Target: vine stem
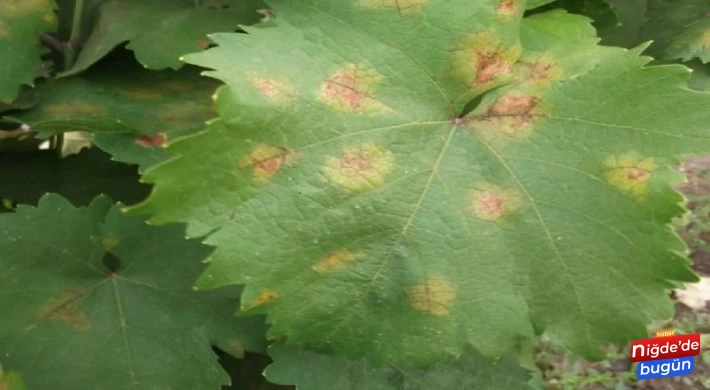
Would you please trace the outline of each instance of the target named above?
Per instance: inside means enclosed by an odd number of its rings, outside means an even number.
[[[64,71],[68,71],[73,65],[76,58],[76,51],[81,32],[81,27],[82,15],[84,7],[84,0],[76,0],[74,10],[71,30],[69,40],[65,43],[64,58]]]
[[[80,38],[81,32],[82,16],[84,8],[84,0],[76,0],[73,14],[72,25],[69,40],[64,45],[64,64],[63,62],[64,71],[68,71],[74,64],[76,57],[76,51]],[[65,133],[60,133],[55,137],[53,144],[58,157],[61,158],[63,153]]]

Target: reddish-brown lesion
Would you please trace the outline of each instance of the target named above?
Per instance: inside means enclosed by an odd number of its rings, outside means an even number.
[[[340,162],[342,168],[358,173],[362,174],[367,172],[371,170],[371,165],[367,158],[361,154],[355,153],[347,153],[341,157]]]
[[[262,159],[252,158],[252,164],[255,170],[261,171],[263,174],[273,175],[280,169],[284,162],[286,157],[286,150],[282,153],[266,159]]]
[[[627,170],[626,175],[627,179],[633,181],[644,181],[649,177],[651,173],[648,171],[638,168],[634,167],[630,167],[625,169]]]
[[[501,15],[511,15],[517,12],[517,2],[514,0],[502,0],[496,7],[496,12]]]
[[[167,140],[167,135],[164,133],[160,133],[153,135],[140,135],[135,139],[135,143],[145,148],[150,148],[163,146]]]
[[[492,81],[509,70],[509,66],[503,59],[500,53],[494,52],[487,52],[483,53],[476,53],[476,75],[475,84],[483,84]]]
[[[505,214],[507,201],[503,196],[494,194],[489,192],[484,192],[477,198],[475,206],[477,211],[482,218],[486,220],[492,221],[500,219]]]
[[[354,110],[361,107],[366,96],[357,89],[357,70],[352,73],[342,74],[337,74],[330,79],[328,81],[324,91],[326,97],[330,99],[337,100],[350,106]]]

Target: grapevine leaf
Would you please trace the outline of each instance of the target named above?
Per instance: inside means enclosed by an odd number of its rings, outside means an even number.
[[[156,184],[149,199],[132,209],[139,213],[153,213],[152,222],[187,221],[189,235],[201,235],[218,228],[206,241],[217,248],[197,286],[204,288],[246,283],[241,306],[245,313],[269,313],[270,336],[288,336],[287,343],[321,342],[350,357],[368,356],[375,366],[389,360],[429,363],[445,354],[459,355],[467,342],[486,356],[501,356],[530,336],[532,327],[591,360],[604,357],[599,344],[643,338],[650,319],[670,317],[673,307],[665,292],[675,281],[697,281],[684,254],[685,246],[667,225],[681,210],[682,197],[668,185],[683,178],[671,169],[678,155],[710,151],[708,128],[710,95],[687,89],[688,69],[681,66],[646,67],[651,58],[638,56],[644,47],[628,50],[600,46],[588,18],[554,11],[526,18],[521,29],[522,55],[509,31],[511,20],[500,18],[500,1],[462,2],[437,8],[426,2],[408,2],[409,8],[384,7],[382,2],[273,1],[278,17],[267,27],[250,28],[250,34],[215,34],[216,48],[187,57],[187,62],[215,69],[206,73],[229,84],[216,99],[220,116],[205,133],[177,142],[169,149],[179,157],[145,172],[145,181]],[[455,116],[476,94],[482,101],[466,118]],[[415,23],[421,35],[410,35]]]
[[[149,71],[132,62],[111,59],[107,66],[99,67],[83,76],[61,79],[36,87],[42,101],[31,109],[14,114],[13,118],[27,124],[43,139],[60,132],[81,130],[94,133],[94,143],[114,156],[117,161],[135,164],[146,167],[169,157],[162,147],[167,141],[203,129],[205,121],[214,115],[210,97],[218,85],[214,80],[199,76],[194,67],[185,68],[178,71]]]
[[[205,49],[209,44],[207,37],[208,33],[234,31],[241,26],[255,23],[263,16],[256,11],[264,6],[260,1],[230,0],[205,0],[201,1],[185,0],[117,0],[104,3],[99,10],[99,17],[91,34],[72,68],[60,75],[65,76],[85,70],[123,42],[129,42],[126,47],[134,52],[138,61],[150,69],[179,68],[184,64],[178,58],[184,54]]]
[[[599,29],[599,35],[605,45],[626,47],[629,48],[634,47],[644,42],[644,38],[641,37],[640,32],[647,13],[647,7],[648,1],[644,0],[604,0],[611,6],[619,21],[619,25],[604,29]]]
[[[138,175],[134,167],[112,161],[109,155],[93,147],[62,159],[58,158],[54,150],[39,150],[30,152],[12,153],[4,152],[0,154],[0,199],[8,199],[17,203],[36,204],[44,194],[51,192],[59,193],[77,206],[87,206],[98,194],[106,194],[124,203],[134,203],[144,199],[148,194],[150,187],[137,182]]]
[[[0,2],[0,64],[0,103],[10,104],[17,95],[22,85],[33,85],[36,70],[40,68],[41,62],[40,57],[44,52],[40,44],[39,36],[43,32],[50,32],[55,30],[57,26],[56,16],[54,12],[55,4],[53,0],[8,0]]]
[[[698,58],[704,63],[710,62],[710,17],[706,17],[690,25],[686,30],[671,40],[669,45],[664,54],[664,59],[681,59],[684,61],[689,61],[694,58]]]
[[[600,34],[605,44],[632,47],[648,41],[654,41],[646,53],[657,58],[668,59],[682,58],[686,61],[696,57],[701,59],[706,63],[710,57],[710,12],[710,0],[606,0],[612,5],[620,19],[621,25],[615,28],[602,30]]]
[[[200,262],[212,249],[197,242],[184,240],[184,229],[180,226],[149,227],[138,217],[126,217],[107,197],[99,197],[87,207],[77,209],[59,195],[49,194],[40,199],[38,208],[20,205],[17,212],[0,216],[2,255],[0,259],[0,305],[6,309],[0,333],[0,359],[6,367],[33,374],[26,378],[30,388],[62,390],[148,388],[181,389],[215,389],[228,382],[228,375],[220,368],[210,343],[225,346],[235,352],[264,348],[263,323],[260,317],[240,318],[232,316],[234,300],[238,295],[238,288],[204,293],[192,291],[190,287],[202,267]]]
[[[275,345],[269,348],[269,354],[275,361],[266,368],[265,375],[269,381],[280,384],[294,384],[300,390],[343,389],[356,390],[406,390],[455,389],[469,389],[530,390],[528,383],[531,374],[509,359],[495,363],[490,362],[478,353],[470,349],[457,359],[448,359],[426,369],[418,368],[411,364],[400,365],[389,363],[385,367],[375,368],[364,360],[350,361],[343,357],[338,357],[295,348]]]

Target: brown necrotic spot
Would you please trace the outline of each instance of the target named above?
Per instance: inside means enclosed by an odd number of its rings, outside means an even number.
[[[269,181],[280,169],[287,161],[290,152],[285,148],[281,147],[276,147],[264,144],[260,144],[253,149],[248,156],[242,159],[238,164],[239,169],[252,167],[252,176],[254,180],[259,183],[264,183]]]
[[[373,98],[373,94],[377,86],[382,82],[383,77],[376,72],[357,65],[349,65],[337,71],[327,80],[321,85],[321,97],[330,105],[340,111],[351,112],[375,113],[382,112],[387,107]]]
[[[198,48],[204,50],[208,49],[210,46],[210,42],[203,40],[197,40],[195,43]]]
[[[322,171],[326,178],[332,183],[352,191],[360,192],[372,189],[383,185],[394,167],[394,155],[388,150],[380,146],[370,143],[360,145],[343,147],[343,153],[338,157],[329,157],[322,168]]]
[[[323,258],[314,265],[313,268],[316,272],[320,274],[342,270],[346,268],[356,260],[356,254],[346,249],[340,249],[329,254]]]
[[[423,9],[428,0],[358,0],[358,2],[362,7],[376,9],[393,9],[403,16],[417,13]]]
[[[472,117],[467,124],[475,131],[486,136],[495,138],[501,135],[514,139],[524,139],[531,133],[533,118],[542,115],[542,111],[538,108],[539,98],[528,95],[522,95],[511,92],[507,94],[499,96],[485,113]]]
[[[479,220],[491,222],[495,222],[519,209],[520,205],[520,196],[519,192],[511,189],[505,189],[498,186],[485,184],[470,191],[470,203],[469,208]]]
[[[475,89],[497,81],[512,74],[513,63],[518,59],[521,50],[519,45],[505,46],[499,37],[490,32],[482,32],[465,36],[456,46],[453,51],[452,70],[456,76],[464,81],[469,89]]]
[[[653,158],[645,158],[632,151],[630,151],[622,154],[608,157],[603,163],[603,169],[604,175],[608,183],[622,191],[630,194],[637,198],[642,199],[647,195],[647,181],[651,178],[653,173],[657,168]]]
[[[141,135],[135,138],[135,143],[145,148],[151,148],[160,147],[164,145],[167,140],[167,135],[164,133],[159,133],[154,135]]]
[[[263,289],[259,295],[253,300],[249,303],[241,306],[241,311],[247,311],[257,307],[265,305],[273,302],[278,298],[278,294],[274,290],[268,289]]]
[[[499,20],[506,21],[513,20],[520,10],[520,3],[516,0],[500,0],[499,4],[496,7],[496,14]]]
[[[547,54],[543,54],[534,59],[524,59],[520,64],[516,66],[516,74],[521,80],[530,82],[534,84],[538,84],[545,85],[560,78],[563,72],[561,67],[558,62],[553,59],[551,55]]]
[[[36,314],[31,322],[28,324],[27,329],[31,329],[37,326],[42,322],[47,321],[55,321],[65,324],[78,331],[88,331],[91,326],[86,316],[81,310],[82,301],[88,291],[75,289],[76,290],[67,290],[58,297],[50,299]]]
[[[420,283],[410,287],[408,290],[408,302],[414,309],[436,317],[441,317],[449,315],[452,306],[457,296],[457,289],[451,282],[442,277],[437,276],[431,277]]]

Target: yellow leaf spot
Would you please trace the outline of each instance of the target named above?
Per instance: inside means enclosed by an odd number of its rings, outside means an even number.
[[[377,86],[382,82],[383,78],[379,73],[361,66],[351,64],[337,71],[327,80],[321,85],[321,98],[327,103],[339,111],[348,112],[357,112],[369,114],[378,114],[388,109],[385,105],[373,98],[373,94]]]
[[[45,114],[57,117],[69,117],[77,115],[88,115],[99,116],[107,114],[104,108],[96,104],[80,100],[67,101],[69,102],[51,104],[44,106],[42,110]]]
[[[489,31],[466,35],[456,46],[453,51],[452,68],[453,73],[465,83],[470,90],[481,90],[505,79],[512,75],[513,65],[521,54],[521,48],[518,44],[505,48],[500,38]]]
[[[408,303],[415,309],[437,317],[449,316],[452,303],[455,301],[457,294],[456,288],[447,280],[441,277],[432,277],[427,279],[423,282],[410,287],[408,291]]]
[[[102,244],[104,251],[109,252],[113,250],[119,243],[120,239],[117,234],[111,232],[106,234],[102,241]]]
[[[260,306],[268,304],[272,302],[278,298],[277,294],[274,290],[268,289],[264,289],[252,302],[246,305],[242,305],[241,308],[242,311],[247,311]]]
[[[699,41],[700,46],[704,49],[710,49],[710,29],[705,29],[700,39],[700,43]]]
[[[505,189],[494,185],[484,184],[470,191],[470,203],[469,208],[475,215],[479,219],[490,222],[494,222],[518,210],[521,205],[521,196],[518,191],[511,189]]]
[[[244,158],[237,164],[240,169],[251,167],[253,169],[253,179],[258,183],[266,183],[275,175],[286,161],[289,154],[288,149],[261,144],[254,148],[248,156]]]
[[[10,36],[9,28],[8,25],[1,20],[0,21],[0,38],[9,38]]]
[[[139,100],[156,100],[162,97],[164,95],[159,90],[155,88],[139,87],[122,87],[115,89],[119,94],[128,98]]]
[[[362,7],[374,9],[383,9],[388,8],[396,10],[401,15],[411,15],[420,12],[426,4],[428,0],[359,0],[359,3]]]
[[[347,146],[343,147],[343,154],[339,157],[329,157],[323,166],[322,171],[326,178],[332,183],[340,186],[351,191],[360,192],[375,188],[384,184],[388,175],[390,174],[394,166],[394,156],[389,150],[371,143],[355,146]]]
[[[620,155],[608,157],[603,163],[604,175],[609,184],[640,199],[644,198],[647,192],[647,182],[657,168],[653,158],[644,158],[634,152],[631,151]]]
[[[315,265],[312,268],[318,273],[322,274],[328,272],[338,271],[346,268],[356,260],[357,255],[346,249],[342,249],[331,253],[322,259]]]
[[[81,290],[68,290],[56,298],[50,299],[36,314],[31,322],[28,324],[27,329],[31,329],[35,327],[42,321],[50,320],[60,322],[68,325],[78,331],[88,331],[91,326],[86,316],[81,310],[81,302],[87,291]]]
[[[269,79],[253,75],[252,74],[249,78],[250,83],[264,96],[271,101],[275,103],[283,103],[291,99],[293,92],[291,87],[286,82],[277,80]]]

